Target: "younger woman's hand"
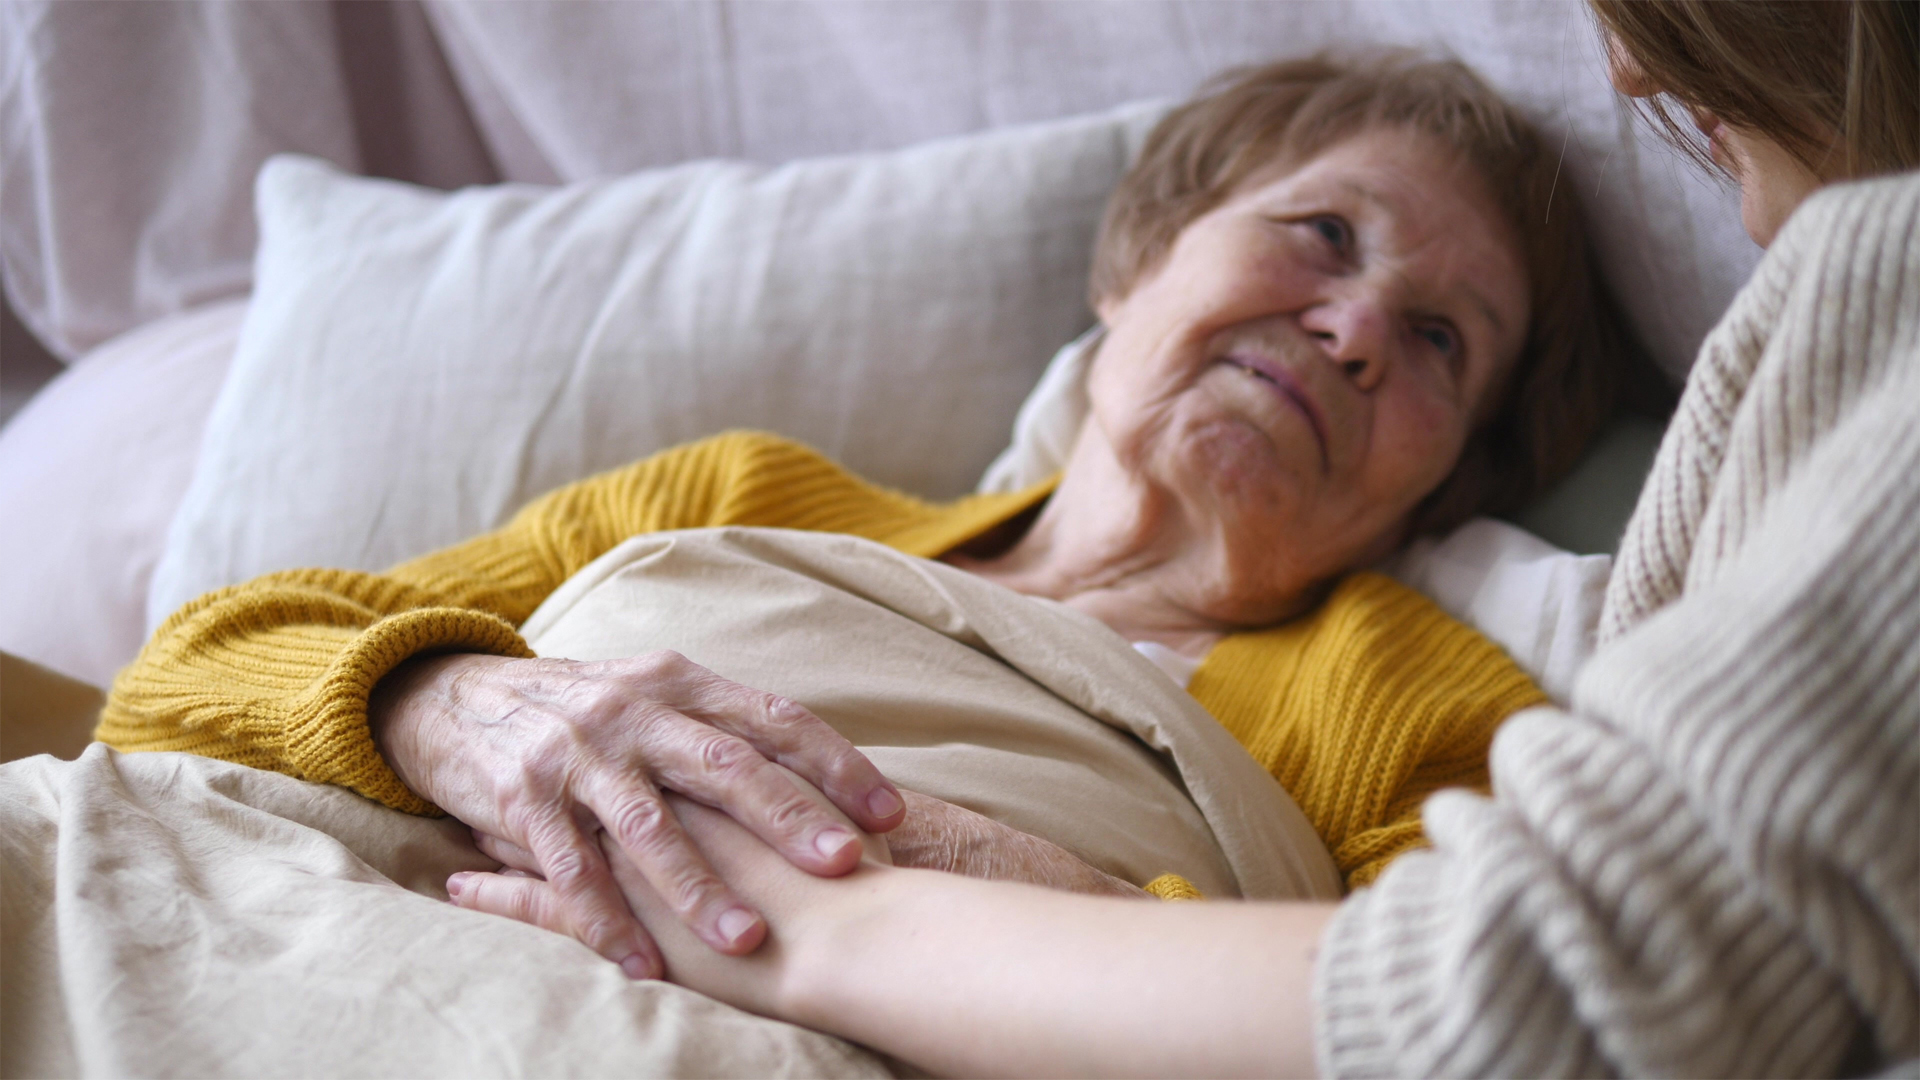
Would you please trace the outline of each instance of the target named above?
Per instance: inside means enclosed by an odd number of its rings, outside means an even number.
[[[869,858],[907,868],[933,870],[986,880],[1012,881],[1081,894],[1145,898],[1145,890],[1093,867],[1061,847],[954,804],[902,788],[907,810],[905,821],[884,837],[868,837]],[[475,890],[455,899],[457,903],[564,932],[564,916],[552,891],[535,881],[493,882],[484,874],[463,874],[460,881]],[[539,865],[527,850],[477,829],[473,837],[481,851],[505,865],[508,876],[539,878]],[[612,860],[617,879],[632,872],[617,858]],[[692,811],[683,802],[675,804],[684,824]],[[825,807],[825,798],[809,786],[804,791]],[[635,891],[625,888],[630,900]]]
[[[660,949],[629,910],[595,837],[602,830],[694,935],[714,949],[736,955],[752,951],[766,934],[764,922],[709,866],[662,800],[666,788],[729,814],[797,867],[820,876],[845,874],[862,858],[859,831],[884,832],[899,824],[905,809],[899,792],[845,739],[796,702],[728,681],[673,652],[596,662],[455,655],[415,659],[380,681],[370,704],[370,723],[381,753],[409,787],[465,823],[520,850],[551,887],[553,915],[542,924],[576,937],[638,979],[663,971]],[[784,765],[819,789],[846,819],[801,792],[779,768]]]
[[[776,937],[749,956],[730,959],[705,947],[674,919],[664,900],[621,849],[602,833],[597,840],[628,903],[655,935],[668,960],[667,977],[755,1011],[775,1015],[774,999],[767,995],[776,985],[784,954]],[[791,916],[796,892],[827,883],[795,872],[781,857],[727,816],[668,792],[663,800],[692,841],[738,889],[764,902],[785,898],[789,918],[780,928],[791,939],[798,926]],[[465,872],[453,875],[446,884],[451,900],[461,907],[506,917],[566,934],[568,918],[557,890],[542,878],[529,851],[475,829],[476,846],[505,865],[501,873]],[[892,862],[886,838],[863,832],[860,865],[872,869]],[[824,812],[856,830],[818,790],[796,775],[781,770],[792,786]]]

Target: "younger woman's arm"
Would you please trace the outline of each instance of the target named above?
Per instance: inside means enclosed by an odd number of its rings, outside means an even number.
[[[670,978],[746,1009],[838,1034],[941,1073],[976,1075],[1250,1074],[1309,1075],[1313,1069],[1308,992],[1315,944],[1333,905],[1157,902],[1095,897],[869,862],[845,878],[820,879],[797,869],[725,815],[674,797],[672,807],[717,871],[768,919],[767,943],[749,957],[725,957],[697,942],[615,848],[607,852],[630,903],[663,948]],[[538,878],[474,874],[449,882],[460,905],[539,922],[552,894]]]

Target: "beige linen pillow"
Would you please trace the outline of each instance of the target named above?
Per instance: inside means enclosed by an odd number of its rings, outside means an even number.
[[[172,525],[147,603],[150,625],[198,593],[272,570],[315,564],[375,570],[501,524],[523,502],[555,486],[728,427],[765,428],[807,441],[870,479],[932,497],[965,493],[1004,442],[1015,410],[1054,350],[1091,321],[1083,297],[1092,240],[1105,199],[1163,106],[1134,106],[1089,117],[976,134],[892,152],[796,162],[776,168],[712,160],[558,188],[512,185],[447,193],[344,175],[313,158],[277,157],[263,169],[255,193],[262,234],[253,296],[230,377],[213,411],[198,468]]]

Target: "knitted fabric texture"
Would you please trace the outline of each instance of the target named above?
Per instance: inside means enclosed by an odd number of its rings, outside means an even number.
[[[137,660],[117,677],[96,736],[121,750],[182,750],[345,786],[400,810],[431,814],[433,805],[405,787],[380,756],[368,730],[366,703],[374,683],[411,655],[458,650],[526,657],[528,648],[515,629],[567,578],[633,534],[670,529],[726,525],[770,526],[852,533],[925,558],[941,555],[1038,504],[1052,487],[931,504],[868,484],[803,446],[768,435],[735,433],[684,446],[556,491],[530,504],[502,529],[378,574],[312,569],[271,575],[197,599],[163,624]],[[1509,712],[1545,699],[1496,647],[1402,586],[1376,575],[1356,575],[1314,615],[1287,628],[1226,638],[1195,675],[1194,694],[1287,786],[1348,873],[1370,876],[1393,855],[1421,843],[1418,801],[1441,783],[1486,784],[1486,748],[1494,728]],[[1349,758],[1355,753],[1382,755],[1364,768]]]
[[[1346,578],[1314,613],[1274,629],[1232,636],[1215,646],[1193,678],[1190,690],[1287,790],[1325,841],[1349,889],[1366,885],[1395,857],[1424,843],[1418,809],[1427,796],[1444,787],[1460,786],[1486,792],[1488,751],[1494,731],[1507,716],[1548,699],[1497,646],[1446,616],[1426,598],[1379,574],[1359,573]]]
[[[1503,725],[1492,751],[1493,799],[1443,792],[1424,808],[1432,848],[1400,859],[1344,904],[1321,939],[1315,976],[1316,1042],[1322,1076],[1528,1075],[1806,1076],[1868,1073],[1920,1057],[1920,176],[1910,175],[1824,190],[1797,210],[1703,350],[1628,531],[1607,599],[1607,639],[1576,683],[1571,710],[1531,709]]]
[[[1168,873],[1154,879],[1143,886],[1144,891],[1162,900],[1171,901],[1204,900],[1204,895],[1186,879],[1178,874]]]

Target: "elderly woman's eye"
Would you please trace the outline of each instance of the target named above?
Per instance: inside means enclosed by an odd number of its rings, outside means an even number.
[[[1459,352],[1459,337],[1450,327],[1442,325],[1433,325],[1420,328],[1416,333],[1444,355],[1451,357]]]
[[[1348,250],[1351,244],[1351,228],[1342,218],[1332,215],[1316,215],[1306,220],[1306,224],[1317,233],[1337,251],[1344,252]]]

